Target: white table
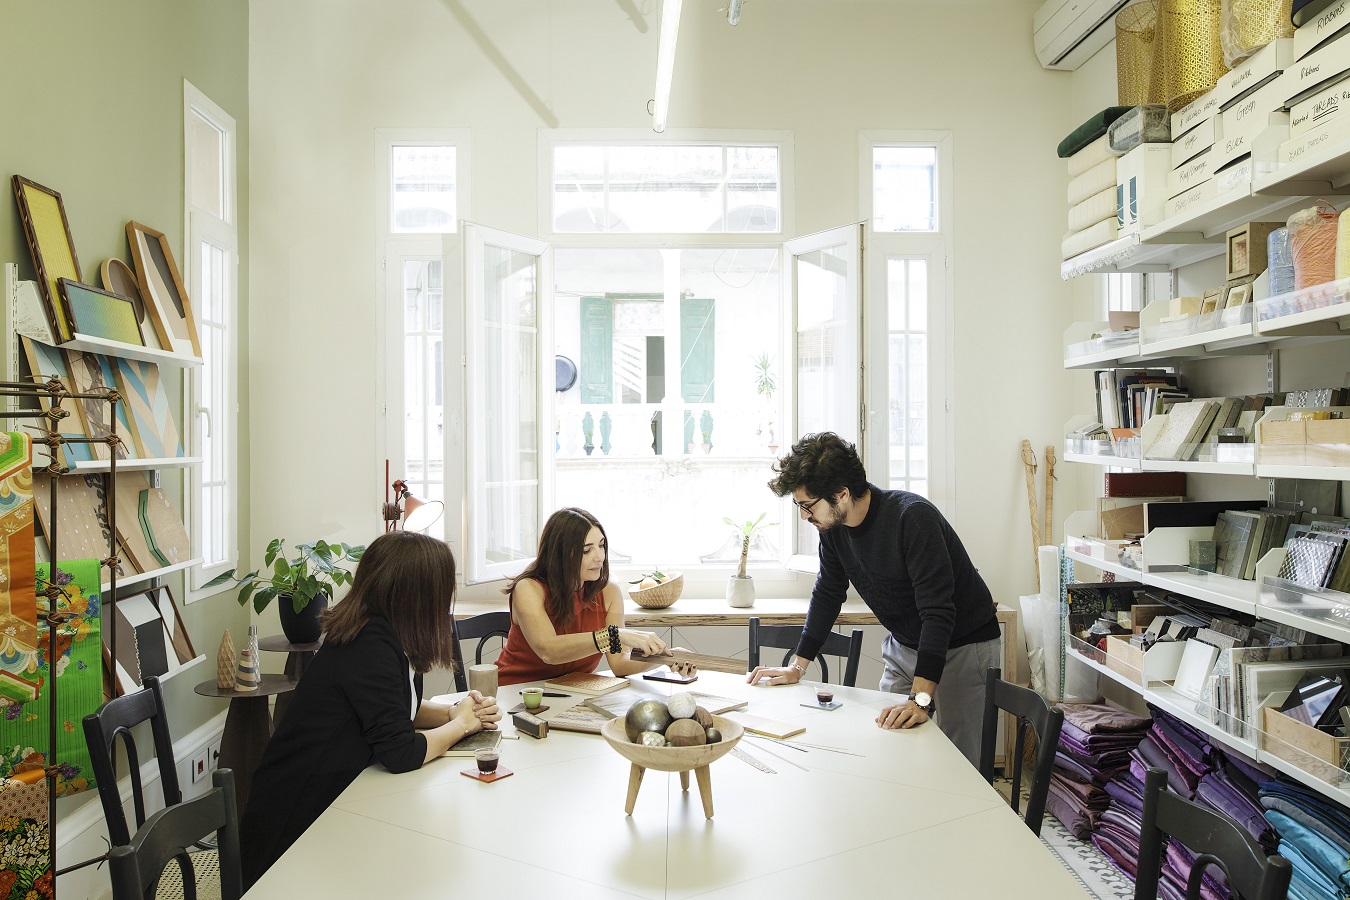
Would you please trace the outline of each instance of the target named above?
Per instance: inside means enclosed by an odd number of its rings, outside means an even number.
[[[459,775],[473,760],[442,757],[414,773],[393,775],[376,766],[366,770],[246,896],[252,900],[299,897],[438,898],[473,895],[608,898],[748,898],[905,896],[929,898],[1084,898],[1087,894],[932,722],[911,730],[883,731],[873,723],[879,709],[894,702],[895,694],[831,686],[844,708],[826,712],[798,705],[814,699],[814,685],[752,688],[735,676],[704,672],[690,689],[751,700],[747,713],[807,725],[797,740],[848,749],[861,757],[817,749],[803,752],[747,737],[739,746],[777,771],[768,775],[729,755],[711,766],[716,818],[705,820],[696,786],[682,794],[676,775],[648,770],[632,818],[623,813],[630,765],[598,736],[553,731],[542,742],[526,737],[503,741],[502,764],[517,774],[490,785]],[[678,688],[638,678],[635,688],[668,694]],[[501,690],[503,709],[517,703],[520,685]],[[769,754],[769,749],[806,767],[805,771]]]

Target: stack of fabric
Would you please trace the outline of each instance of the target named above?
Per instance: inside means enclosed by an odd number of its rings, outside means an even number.
[[[1107,130],[1130,107],[1110,107],[1089,118],[1061,142],[1057,154],[1067,161],[1070,181],[1068,189],[1069,216],[1068,229],[1062,244],[1062,257],[1068,259],[1116,239],[1118,232],[1116,178],[1116,156],[1111,150]]]
[[[1139,743],[1149,725],[1149,720],[1115,708],[1092,704],[1066,704],[1059,706],[1065,713],[1047,800],[1047,810],[1077,837],[1086,840],[1109,805],[1110,797],[1105,787],[1112,777],[1129,766],[1129,752]]]
[[[1278,852],[1292,863],[1293,873],[1288,895],[1293,900],[1338,900],[1350,894],[1350,813],[1319,793],[1282,779],[1260,783],[1259,796],[1266,820],[1279,834]]]
[[[1279,838],[1275,830],[1265,818],[1259,795],[1259,783],[1272,779],[1271,775],[1233,751],[1215,749],[1212,756],[1213,768],[1200,779],[1195,798],[1197,803],[1231,818],[1252,836],[1268,854],[1277,852]]]

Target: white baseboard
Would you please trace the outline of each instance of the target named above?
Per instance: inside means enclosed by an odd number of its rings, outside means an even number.
[[[102,807],[96,790],[57,801],[56,867],[60,868],[103,855],[108,849],[107,830]],[[173,751],[181,790],[186,800],[206,791],[211,785],[208,777],[194,784],[191,771],[193,758],[219,743],[227,712],[223,712],[174,743]],[[57,895],[64,900],[98,900],[110,894],[110,887],[106,865],[91,865],[66,874],[58,878]],[[140,775],[149,814],[162,807],[158,762],[152,757],[140,765]],[[131,804],[131,780],[125,776],[118,784],[129,822],[134,822]],[[138,752],[144,755],[152,750],[152,742],[147,732],[137,743]],[[208,769],[215,769],[215,759],[208,757]]]

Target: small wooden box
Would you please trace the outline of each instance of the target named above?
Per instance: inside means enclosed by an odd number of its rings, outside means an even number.
[[[1145,652],[1132,644],[1127,636],[1109,635],[1107,639],[1107,653],[1106,662],[1109,669],[1144,687],[1153,682],[1173,680],[1176,676],[1185,647],[1185,641],[1166,641],[1156,643]]]
[[[1342,767],[1345,754],[1350,748],[1350,738],[1338,738],[1333,735],[1297,721],[1271,706],[1263,708],[1265,734],[1262,739],[1262,750],[1283,759],[1298,768],[1328,783],[1339,786],[1345,777]]]
[[[1307,428],[1308,422],[1295,420],[1280,420],[1260,423],[1260,443],[1264,445],[1270,444],[1283,445],[1300,445],[1308,443]]]
[[[1284,226],[1284,222],[1248,222],[1227,232],[1226,277],[1229,281],[1259,274],[1268,268],[1267,241],[1270,233],[1279,228]]]
[[[1337,420],[1315,420],[1302,423],[1306,426],[1307,444],[1305,451],[1305,464],[1311,466],[1322,466],[1329,467],[1350,466],[1350,420],[1341,419]]]

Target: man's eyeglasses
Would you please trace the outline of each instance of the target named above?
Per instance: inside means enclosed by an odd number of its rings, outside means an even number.
[[[825,498],[821,497],[806,502],[800,501],[795,498],[792,501],[797,508],[807,513],[811,513],[813,507]]]

